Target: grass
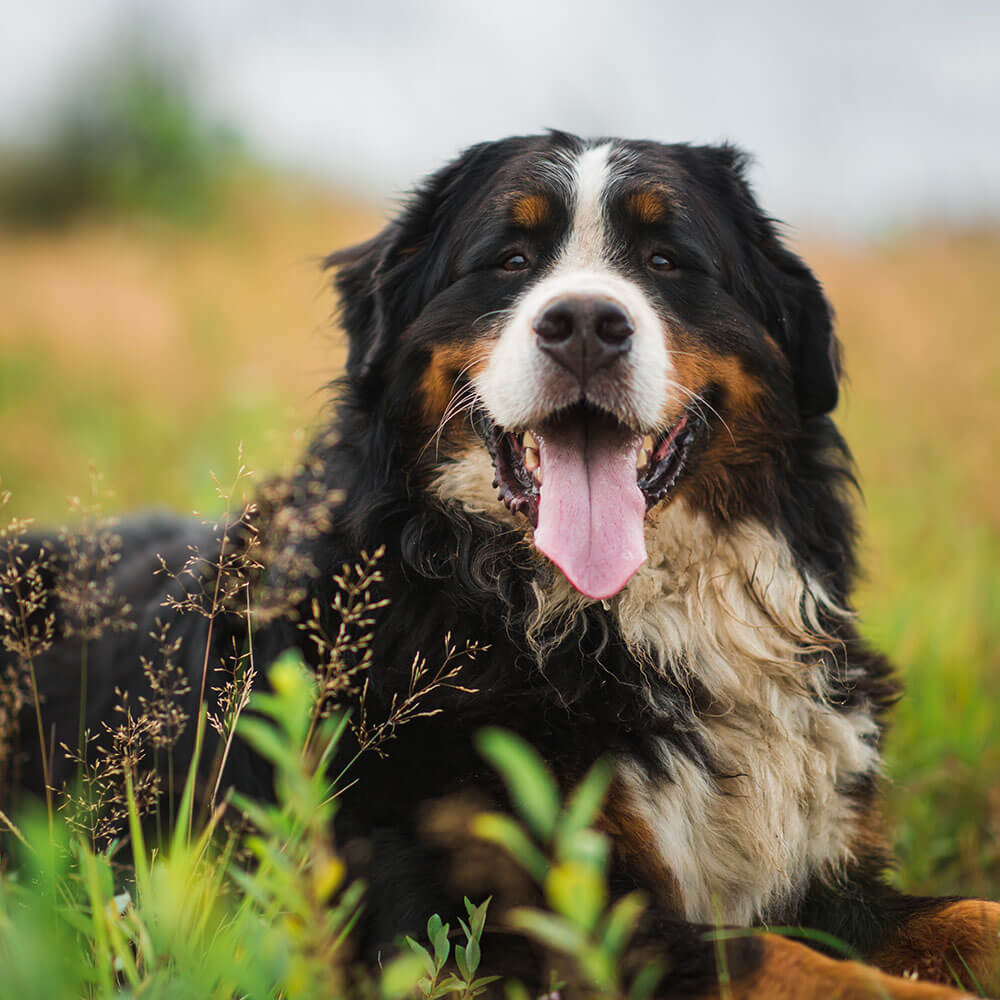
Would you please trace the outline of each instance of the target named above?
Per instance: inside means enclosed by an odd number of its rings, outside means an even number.
[[[121,509],[160,504],[181,511],[215,509],[215,489],[208,472],[232,469],[239,441],[251,467],[268,472],[293,459],[323,400],[316,389],[336,372],[344,351],[327,329],[331,302],[315,263],[320,254],[370,234],[380,222],[373,209],[292,183],[247,174],[231,185],[223,209],[197,229],[150,220],[83,221],[63,230],[0,232],[0,469],[15,514],[49,520],[64,516],[66,493],[85,493],[88,464],[95,461]],[[854,247],[808,240],[802,247],[837,305],[850,380],[839,418],[856,453],[866,493],[864,558],[870,574],[858,594],[864,630],[900,667],[909,688],[888,743],[887,809],[901,857],[897,880],[910,891],[1000,895],[1000,728],[993,722],[1000,688],[1000,481],[994,460],[1000,422],[1000,312],[993,287],[1000,268],[1000,234],[921,230]]]

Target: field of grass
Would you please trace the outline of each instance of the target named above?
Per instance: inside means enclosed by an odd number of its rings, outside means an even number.
[[[87,491],[89,463],[95,463],[120,510],[153,505],[212,513],[217,502],[210,471],[229,479],[241,441],[248,464],[263,474],[292,461],[323,401],[318,388],[336,372],[344,352],[328,321],[332,303],[317,267],[318,255],[371,233],[379,223],[379,211],[295,183],[249,178],[236,184],[226,209],[197,229],[150,221],[80,222],[66,230],[0,233],[0,475],[14,497],[7,511],[47,521],[63,516],[67,496]],[[806,241],[801,248],[823,279],[839,314],[850,380],[839,417],[857,456],[867,500],[864,514],[867,579],[858,596],[865,630],[900,666],[908,685],[888,747],[888,807],[901,857],[898,881],[913,891],[1000,895],[1000,505],[995,453],[1000,445],[1000,312],[994,287],[1000,270],[1000,234],[921,230],[859,246]]]

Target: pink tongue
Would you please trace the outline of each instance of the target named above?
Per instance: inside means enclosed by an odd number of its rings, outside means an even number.
[[[622,428],[596,419],[587,422],[561,425],[536,432],[540,447],[542,482],[534,541],[537,548],[556,564],[577,590],[594,599],[604,599],[619,592],[647,557],[644,539],[645,499],[638,486],[635,462],[641,439]]]

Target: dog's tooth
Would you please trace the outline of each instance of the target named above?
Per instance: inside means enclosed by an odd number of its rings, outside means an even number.
[[[536,451],[538,450],[538,443],[529,430],[523,433],[522,442],[524,449],[532,449]]]
[[[532,470],[532,474],[535,481],[538,486],[541,486],[543,481],[542,472],[541,466],[540,465]]]
[[[648,464],[653,448],[653,439],[651,435],[647,435],[643,440],[636,457],[636,468],[640,470],[644,469]]]
[[[529,471],[536,470],[539,466],[540,460],[539,453],[535,447],[526,446],[524,452],[524,462],[525,468]]]

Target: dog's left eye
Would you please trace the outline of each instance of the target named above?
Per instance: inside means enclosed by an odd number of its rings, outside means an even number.
[[[672,270],[675,266],[671,260],[663,254],[659,253],[653,253],[648,257],[647,262],[649,267],[654,270],[661,271],[667,271]]]
[[[514,253],[506,258],[501,265],[504,270],[509,271],[519,271],[529,268],[529,263],[525,255],[521,253]]]

